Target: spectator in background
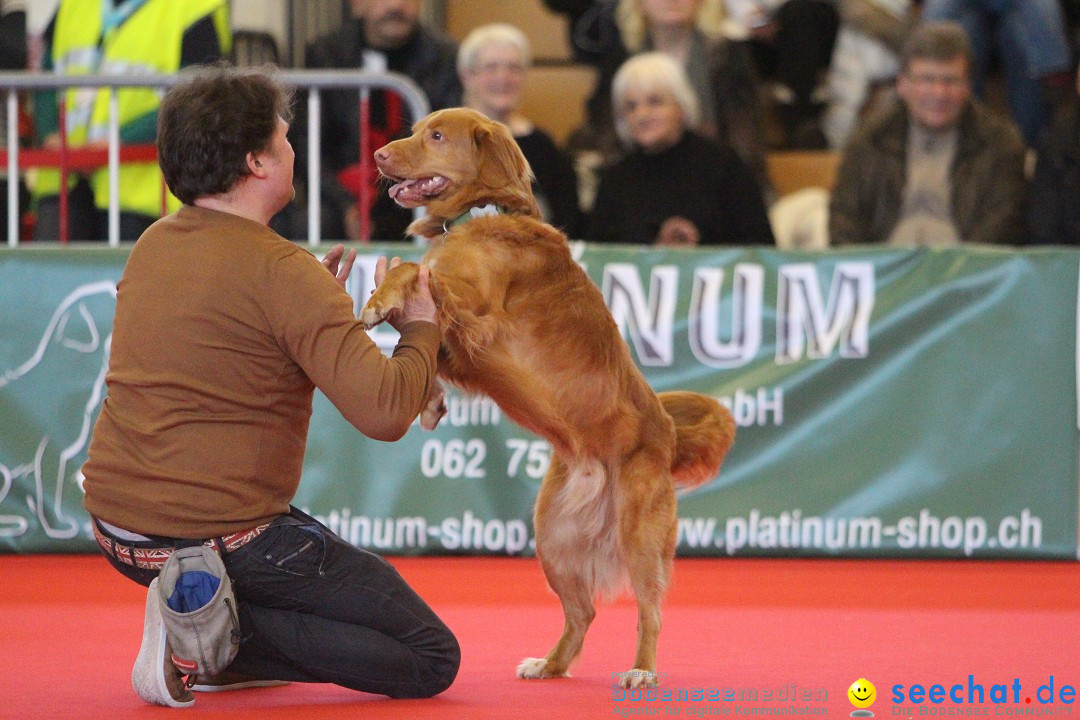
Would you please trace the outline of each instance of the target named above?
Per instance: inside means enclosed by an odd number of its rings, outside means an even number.
[[[965,28],[973,47],[973,75],[975,96],[985,98],[986,80],[992,56],[997,53],[1005,74],[1009,110],[1029,146],[1034,145],[1053,112],[1052,107],[1055,102],[1068,94],[1071,81],[1070,47],[1060,0],[924,0],[921,18],[926,21],[952,20],[958,22]]]
[[[545,5],[554,12],[564,14],[568,21],[568,42],[575,61],[599,66],[604,63],[607,55],[620,50],[622,44],[615,18],[615,9],[620,0],[543,0]]]
[[[1025,196],[1024,143],[1015,125],[1006,118],[994,115],[971,97],[971,48],[963,28],[955,23],[928,23],[916,26],[902,52],[897,94],[902,102],[856,132],[841,161],[830,205],[830,241],[836,244],[886,242],[899,245],[950,245],[958,243],[1009,243],[1016,242]]]
[[[1076,92],[1062,105],[1039,145],[1030,196],[1028,234],[1022,238],[1022,243],[1080,245],[1080,96]],[[1076,78],[1076,91],[1080,93],[1080,72]]]
[[[226,0],[189,0],[181,3],[170,0],[62,0],[44,35],[44,69],[67,75],[116,75],[171,74],[186,66],[212,62],[225,56],[232,45]],[[121,163],[119,178],[120,238],[133,241],[162,214],[162,176],[156,162]],[[69,240],[99,240],[108,237],[108,168],[102,167],[87,174],[69,174]],[[65,91],[67,144],[71,147],[107,147],[109,89],[91,91],[75,88]],[[117,92],[121,144],[154,143],[160,92],[154,88],[127,88]],[[59,170],[40,168],[33,189],[37,202],[36,240],[59,239]],[[58,102],[56,92],[37,93],[34,109],[35,129],[44,147],[59,148]],[[176,210],[180,202],[169,196],[168,210]]]
[[[822,129],[831,148],[842,148],[863,115],[873,111],[894,84],[899,68],[899,53],[916,16],[911,0],[840,0],[841,23],[828,74],[828,106],[822,118]]]
[[[25,0],[0,0],[0,71],[26,70],[28,66],[27,17]],[[0,168],[0,224],[6,228],[8,209],[8,189],[7,184],[10,180],[5,168]],[[6,95],[4,100],[4,109],[0,111],[0,140],[6,148],[7,131]],[[26,210],[29,198],[20,179],[16,177],[15,182],[19,183],[19,216]]]
[[[577,237],[581,231],[581,213],[578,203],[576,175],[569,160],[548,135],[519,113],[525,81],[531,60],[528,40],[521,30],[509,24],[490,24],[473,29],[460,45],[457,62],[458,72],[464,88],[464,104],[502,123],[508,127],[529,163],[534,175],[534,191],[544,219],[572,237]]]
[[[1066,33],[1073,58],[1080,57],[1080,0],[1060,0],[1060,4],[1062,9],[1066,29]]]
[[[772,91],[784,131],[784,146],[797,148],[821,148],[826,144],[820,126],[820,115],[827,101],[826,78],[839,26],[839,18],[833,0],[725,0],[732,24],[738,28],[738,37],[747,39],[757,70],[761,76],[773,81]]]
[[[666,53],[683,67],[697,98],[702,120],[697,129],[700,134],[732,148],[752,171],[762,188],[770,188],[765,161],[764,112],[760,100],[759,84],[749,55],[742,44],[729,41],[722,34],[724,14],[721,0],[620,0],[615,13],[622,45],[606,56],[601,66],[595,92],[588,102],[588,124],[572,138],[569,145],[576,150],[595,150],[599,156],[583,158],[587,164],[598,165],[612,160],[621,151],[615,131],[611,101],[611,84],[616,72],[630,55],[653,50]],[[588,188],[583,188],[583,198],[591,195]]]
[[[340,28],[308,45],[305,66],[312,69],[362,69],[373,73],[390,71],[407,75],[419,85],[434,110],[460,105],[462,91],[455,64],[457,49],[455,43],[419,23],[422,0],[350,0],[351,16]],[[357,91],[339,90],[322,92],[321,139],[322,177],[317,182],[307,177],[308,193],[321,186],[323,214],[323,236],[359,240],[361,225],[357,202],[362,185],[375,189],[377,174],[373,165],[370,177],[359,176],[360,139]],[[415,118],[409,117],[400,98],[395,93],[378,91],[371,93],[369,147],[372,151],[408,131]],[[371,215],[373,239],[400,240],[412,218],[411,212],[397,206],[384,192],[376,192]],[[299,171],[306,172],[307,136],[303,103],[292,138],[297,150]]]
[[[652,52],[631,57],[617,72],[612,83],[612,100],[616,113],[616,127],[620,138],[631,148],[628,154],[603,172],[586,239],[604,242],[691,246],[701,244],[774,244],[761,190],[748,167],[733,150],[710,141],[694,131],[701,119],[698,99],[682,67],[666,53]]]

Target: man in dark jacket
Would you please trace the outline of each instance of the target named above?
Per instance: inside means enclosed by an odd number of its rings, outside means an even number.
[[[972,98],[970,75],[971,48],[963,29],[955,23],[923,23],[914,30],[902,52],[897,94],[902,102],[860,128],[845,151],[830,204],[830,239],[833,244],[888,242],[897,245],[949,245],[959,243],[1013,243],[1017,241],[1026,190],[1024,170],[1025,146],[1015,125],[1005,117],[996,116]]]
[[[421,87],[433,109],[460,105],[462,89],[456,71],[457,44],[419,23],[421,0],[350,0],[351,15],[339,29],[313,42],[306,50],[305,66],[314,69],[362,69],[374,72],[390,71],[407,75]],[[360,222],[356,199],[362,182],[374,186],[376,177],[361,178],[359,173],[360,143],[357,91],[344,90],[323,92],[321,121],[323,236],[359,240]],[[371,152],[408,131],[414,120],[397,94],[379,91],[371,93],[370,115],[371,133],[368,144]],[[400,240],[412,216],[378,192],[371,214],[371,239]],[[306,117],[300,117],[291,138],[297,149],[297,168],[306,169]]]
[[[1021,243],[1045,244],[1080,245],[1080,72],[1076,79],[1076,92],[1059,110],[1040,143],[1031,187],[1028,230]]]

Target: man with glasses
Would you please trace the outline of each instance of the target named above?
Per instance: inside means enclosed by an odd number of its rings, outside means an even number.
[[[844,153],[830,203],[830,237],[833,244],[866,243],[943,246],[961,243],[1016,243],[1027,185],[1024,173],[1025,146],[1016,126],[1007,118],[994,114],[972,98],[971,83],[972,51],[964,29],[955,23],[939,22],[920,25],[912,33],[904,47],[896,90],[900,102],[858,130]]]

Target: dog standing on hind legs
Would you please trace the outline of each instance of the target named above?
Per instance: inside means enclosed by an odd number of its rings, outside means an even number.
[[[416,123],[412,136],[389,144],[374,153],[380,172],[393,183],[388,193],[403,207],[425,206],[427,214],[408,229],[431,240],[423,261],[430,269],[430,287],[439,309],[443,336],[438,375],[464,390],[489,395],[514,422],[552,442],[553,458],[538,495],[534,516],[537,554],[548,582],[562,603],[566,622],[560,639],[544,658],[525,658],[516,669],[520,678],[566,677],[595,615],[595,600],[632,588],[638,604],[638,643],[632,670],[620,674],[620,685],[635,688],[655,685],[662,599],[670,577],[676,542],[676,487],[693,487],[714,478],[734,439],[735,425],[730,413],[713,398],[691,392],[653,392],[636,366],[597,288],[572,259],[565,236],[542,221],[532,193],[529,166],[506,128],[473,110],[440,110]],[[360,315],[368,329],[380,323],[416,288],[419,265],[400,263],[387,271]],[[443,413],[441,388],[434,388],[420,421],[427,430],[435,426]]]

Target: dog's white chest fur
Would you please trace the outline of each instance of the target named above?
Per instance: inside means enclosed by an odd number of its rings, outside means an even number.
[[[549,553],[554,552],[575,557],[582,573],[589,578],[589,584],[600,597],[612,598],[626,589],[628,582],[618,542],[618,529],[612,483],[607,479],[607,471],[601,463],[594,459],[577,461],[568,467],[566,481],[554,499],[546,538],[547,547],[541,552]]]
[[[569,466],[566,481],[558,496],[557,502],[566,516],[574,518],[573,525],[585,536],[594,539],[601,533],[611,515],[611,500],[607,487],[605,470],[599,461],[588,459]]]

